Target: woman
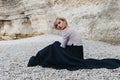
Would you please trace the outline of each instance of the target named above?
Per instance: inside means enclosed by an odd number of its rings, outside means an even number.
[[[63,39],[61,43],[57,41],[56,40],[53,44],[49,45],[43,49],[39,51],[36,55],[37,56],[32,56],[29,61],[28,66],[28,67],[33,66],[42,65],[40,66],[46,67],[50,67],[58,69],[65,69],[63,68],[71,69],[75,69],[79,67],[82,62],[83,58],[83,46],[82,41],[80,35],[81,34],[71,28],[67,26],[69,25],[68,24],[65,18],[56,18],[55,23],[54,21],[54,25],[55,29],[60,30],[61,30]]]

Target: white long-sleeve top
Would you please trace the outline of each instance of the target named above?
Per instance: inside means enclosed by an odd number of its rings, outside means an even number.
[[[81,38],[81,36],[79,32],[71,28],[67,28],[64,30],[62,30],[62,35],[63,39],[60,46],[64,48],[66,47],[67,44],[69,46],[73,44],[75,46],[79,46],[83,45]]]

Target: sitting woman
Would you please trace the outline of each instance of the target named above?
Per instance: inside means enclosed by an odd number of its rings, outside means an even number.
[[[41,50],[35,55],[37,56],[32,56],[29,61],[28,66],[28,67],[32,66],[36,66],[39,65],[45,67],[50,67],[58,69],[73,69],[77,68],[82,64],[83,56],[83,46],[81,38],[80,33],[69,27],[67,22],[65,18],[56,18],[55,23],[54,21],[54,25],[55,29],[60,30],[61,30],[62,34],[62,37],[63,39],[61,43],[59,41],[55,41],[55,42],[47,46]]]

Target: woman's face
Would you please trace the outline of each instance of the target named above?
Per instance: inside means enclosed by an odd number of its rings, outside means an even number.
[[[66,22],[58,19],[56,22],[57,25],[57,29],[62,30],[63,30],[67,27]]]

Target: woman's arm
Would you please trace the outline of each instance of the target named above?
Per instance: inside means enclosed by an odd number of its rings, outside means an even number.
[[[60,46],[64,48],[66,47],[67,43],[69,40],[69,33],[63,33],[62,36],[63,37],[62,42]]]

